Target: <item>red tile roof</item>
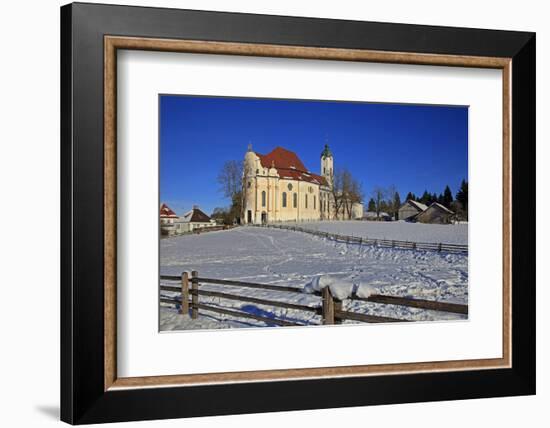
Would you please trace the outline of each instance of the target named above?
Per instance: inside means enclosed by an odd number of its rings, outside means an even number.
[[[256,152],[256,154],[260,159],[261,164],[265,168],[275,167],[277,170],[280,177],[290,179],[308,182],[321,185],[326,185],[327,183],[324,177],[318,175],[308,171],[302,162],[294,152],[285,149],[281,147],[277,147],[269,153],[265,155]]]
[[[163,203],[160,208],[160,217],[165,218],[176,218],[177,216],[175,212],[171,209],[164,203]]]
[[[290,169],[295,169],[301,171],[307,171],[306,168],[298,157],[294,152],[287,150],[281,147],[277,147],[266,155],[262,155],[258,153],[256,153],[260,159],[263,166],[267,168],[271,167],[274,163],[275,168]]]

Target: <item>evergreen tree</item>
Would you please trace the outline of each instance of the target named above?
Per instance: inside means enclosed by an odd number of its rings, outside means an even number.
[[[456,195],[456,199],[461,205],[464,211],[468,211],[468,182],[463,179],[459,190]]]
[[[394,212],[397,212],[399,209],[401,205],[401,201],[399,193],[396,191],[394,194],[393,198],[393,202]]]
[[[368,203],[368,211],[371,212],[376,212],[376,203],[374,199],[372,198],[371,197]]]
[[[425,190],[421,198],[420,197],[420,202],[423,204],[428,205],[430,202],[431,197],[430,193],[427,192],[427,190]]]
[[[414,194],[410,192],[408,192],[406,198],[406,200],[415,200]]]
[[[398,191],[395,191],[394,195],[393,196],[393,208],[392,213],[394,220],[397,220],[398,219],[398,215],[399,209],[401,205],[401,200]]]
[[[450,208],[453,201],[453,198],[451,190],[449,186],[447,185],[442,196],[442,200],[441,204],[448,208]]]

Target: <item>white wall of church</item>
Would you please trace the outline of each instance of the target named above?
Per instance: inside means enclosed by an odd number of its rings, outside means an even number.
[[[320,198],[320,185],[295,180],[281,179],[277,176],[257,176],[246,177],[243,210],[243,223],[255,223],[283,221],[304,221],[317,220],[321,219]]]

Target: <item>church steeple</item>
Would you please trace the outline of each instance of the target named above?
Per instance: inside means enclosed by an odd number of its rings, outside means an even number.
[[[332,186],[333,180],[333,155],[328,145],[329,144],[325,144],[324,149],[321,154],[321,172],[322,176],[326,179],[329,186]]]
[[[323,159],[328,157],[332,157],[332,153],[328,145],[329,144],[325,144],[324,149],[321,154],[321,158]]]

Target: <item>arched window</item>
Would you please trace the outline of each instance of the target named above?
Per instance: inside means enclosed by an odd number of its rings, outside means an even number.
[[[266,205],[266,192],[264,191],[263,190],[261,195],[262,203],[262,207],[265,207]]]
[[[287,196],[286,192],[283,192],[282,197],[282,207],[287,207]]]
[[[293,207],[296,208],[297,208],[297,193],[294,193],[293,196]]]
[[[306,193],[305,198],[305,207],[307,210],[308,206],[308,196]]]
[[[315,211],[316,207],[316,197],[314,194],[313,199],[313,208]]]

